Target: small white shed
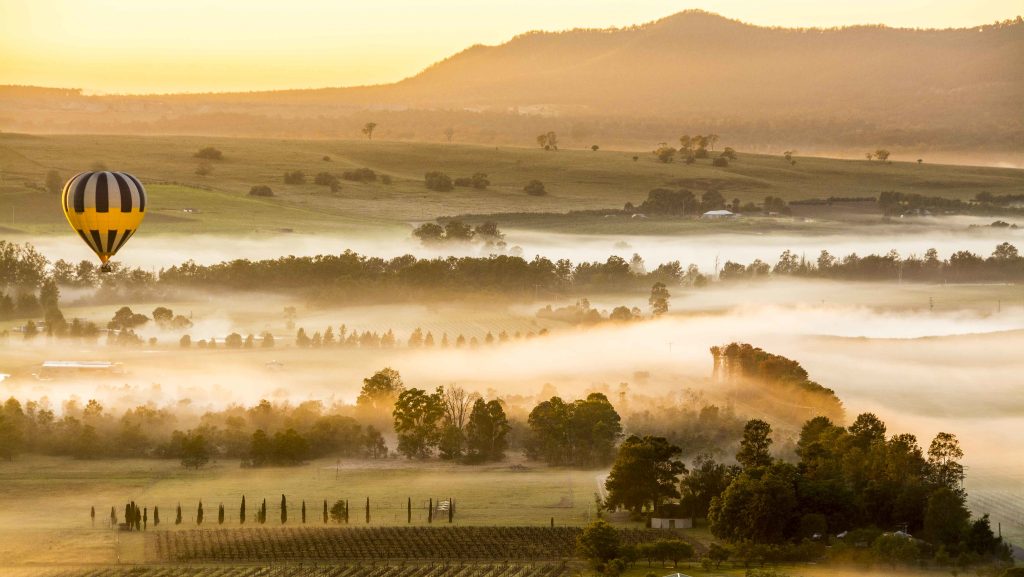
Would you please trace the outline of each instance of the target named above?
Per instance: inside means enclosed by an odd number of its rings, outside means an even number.
[[[693,526],[692,518],[651,518],[651,529],[691,529]]]

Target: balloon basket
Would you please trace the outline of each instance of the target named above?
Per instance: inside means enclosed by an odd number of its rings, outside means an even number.
[[[103,263],[99,269],[100,273],[109,273],[113,271],[112,265],[109,263]]]

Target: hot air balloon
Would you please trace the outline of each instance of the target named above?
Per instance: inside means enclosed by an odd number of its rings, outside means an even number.
[[[104,172],[83,172],[73,177],[65,183],[62,194],[62,207],[69,224],[101,260],[101,272],[109,272],[111,268],[108,262],[135,233],[144,217],[146,205],[146,193],[140,181],[129,173]]]

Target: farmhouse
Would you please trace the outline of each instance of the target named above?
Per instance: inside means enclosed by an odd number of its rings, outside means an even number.
[[[703,219],[722,219],[733,218],[737,216],[736,214],[728,210],[713,210],[705,212],[701,217]]]

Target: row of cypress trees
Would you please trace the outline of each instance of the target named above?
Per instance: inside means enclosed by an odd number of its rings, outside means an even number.
[[[141,508],[132,501],[125,505],[124,525],[127,530],[146,530],[149,520],[148,507]],[[267,505],[265,497],[256,511],[255,521],[260,524],[265,524],[267,520]],[[288,521],[288,505],[286,496],[282,493],[280,505],[280,522],[285,525]],[[339,522],[349,523],[349,500],[337,501],[341,505]],[[239,511],[239,524],[244,525],[247,519],[247,510],[246,497],[242,495]],[[199,500],[195,520],[197,525],[202,525],[205,517],[203,503]],[[449,498],[447,512],[448,522],[452,523],[454,519],[455,503],[454,498]],[[176,507],[175,526],[183,523],[182,508],[180,502]],[[430,497],[428,509],[428,524],[434,521],[434,500]],[[365,503],[365,520],[368,525],[371,521],[371,510],[369,496]],[[225,508],[222,502],[218,508],[218,524],[222,525],[225,521]],[[111,506],[110,517],[110,527],[118,526],[116,508]],[[322,516],[324,525],[329,522],[328,502],[324,499]],[[301,503],[301,524],[307,523],[307,508],[304,499]],[[407,500],[407,522],[412,524],[412,501],[410,496]],[[153,523],[155,527],[160,525],[159,508],[155,506],[153,512]],[[95,507],[90,507],[90,515],[93,526],[95,526]]]

